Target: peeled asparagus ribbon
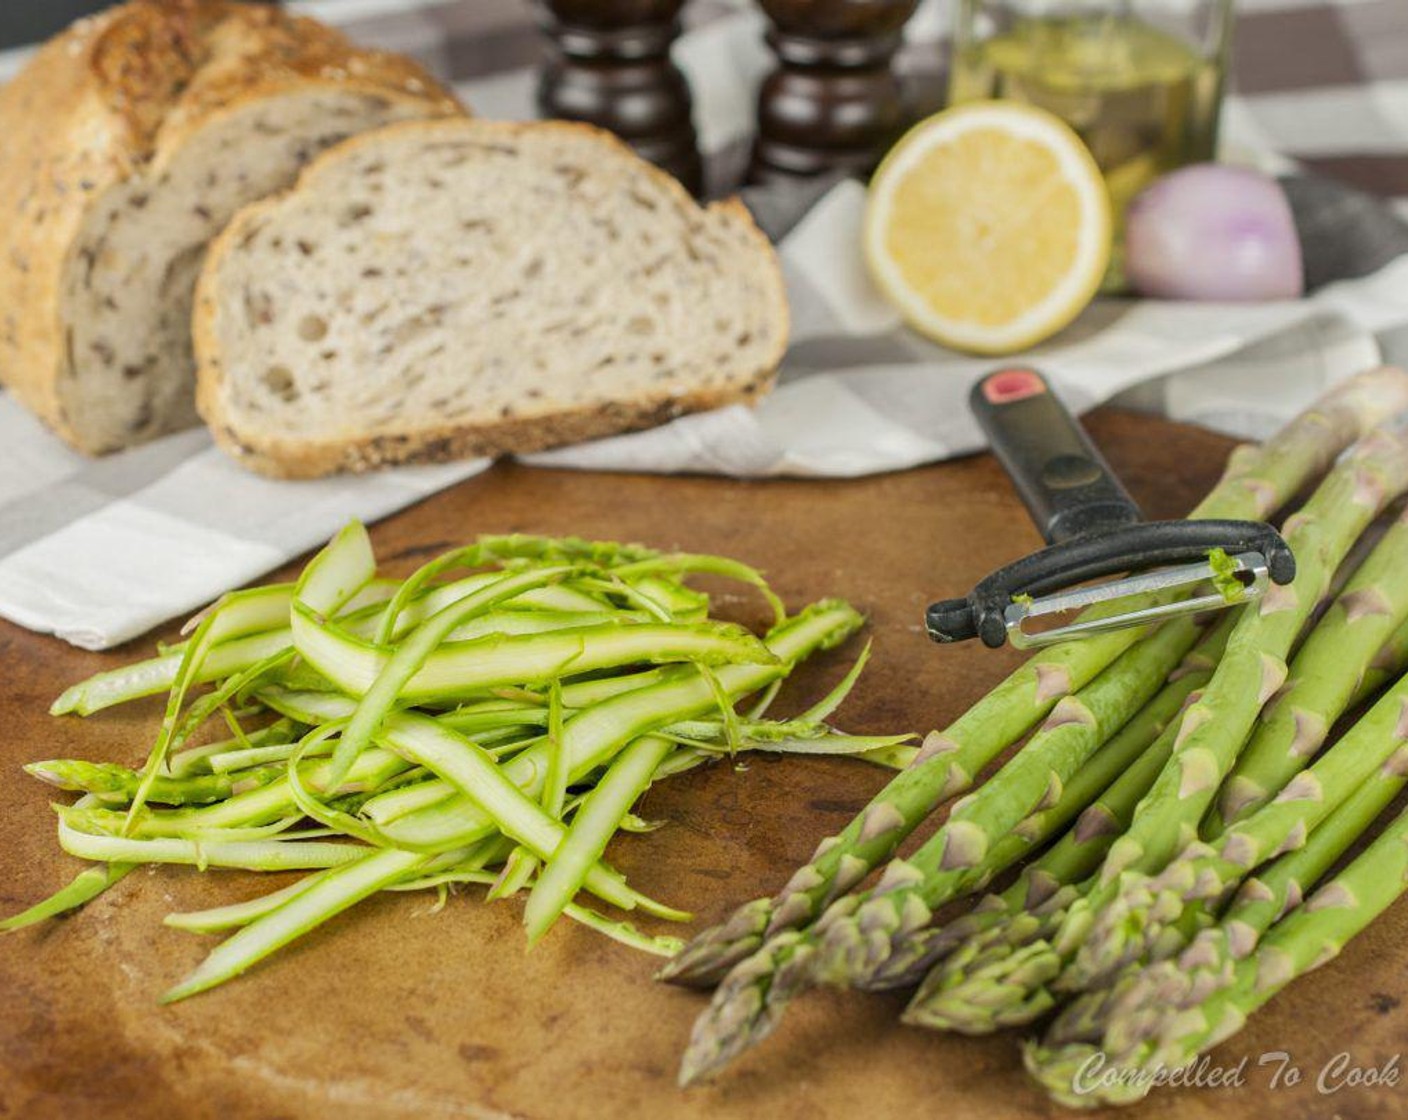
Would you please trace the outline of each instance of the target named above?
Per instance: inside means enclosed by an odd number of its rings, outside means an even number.
[[[717,989],[695,1025],[680,1071],[684,1085],[716,1071],[774,1030],[788,1001],[821,984],[867,989],[918,987],[903,1019],[914,1026],[981,1034],[1059,1014],[1023,1048],[1027,1068],[1058,1102],[1079,1107],[1128,1102],[1238,1029],[1248,1014],[1301,973],[1328,959],[1408,887],[1408,813],[1385,825],[1380,838],[1307,901],[1303,897],[1373,825],[1408,779],[1408,524],[1390,512],[1408,486],[1408,373],[1384,367],[1340,384],[1264,444],[1237,449],[1222,480],[1190,516],[1269,519],[1318,484],[1281,526],[1299,561],[1295,581],[1210,621],[1186,618],[1049,647],[1028,661],[948,727],[927,737],[917,755],[839,834],[826,838],[776,895],[746,903],[664,965],[662,979]],[[911,855],[893,859],[897,846],[933,814],[943,821]],[[946,925],[935,922],[940,909],[964,897],[977,901]],[[972,793],[978,774],[1025,738],[1025,742]],[[1333,745],[1328,733],[1347,713],[1355,720]],[[1003,890],[983,893],[1005,871]]]
[[[520,536],[486,538],[427,563],[403,582],[377,578],[368,534],[353,522],[307,565],[298,581],[231,593],[191,623],[187,640],[147,661],[98,675],[65,691],[52,712],[86,715],[133,699],[168,693],[165,718],[144,766],[60,760],[30,764],[30,774],[82,797],[57,809],[61,847],[96,864],[55,895],[0,925],[12,931],[85,904],[143,862],[310,873],[292,884],[249,902],[167,917],[167,925],[199,932],[235,931],[164,998],[177,1000],[222,983],[378,890],[447,890],[458,884],[484,884],[490,900],[526,892],[525,924],[532,943],[563,914],[635,948],[666,956],[679,950],[680,940],[647,933],[576,900],[584,892],[617,909],[679,922],[690,916],[636,892],[601,856],[617,831],[649,832],[631,807],[653,782],[747,750],[850,755],[887,767],[902,768],[916,755],[906,736],[860,737],[837,733],[826,722],[857,681],[866,653],[827,697],[790,720],[764,717],[782,682],[801,661],[852,636],[864,620],[841,600],[822,600],[791,616],[757,571],[719,556],[659,553],[633,546]],[[685,583],[695,573],[741,581],[762,593],[775,617],[765,636],[711,617],[709,596]],[[214,721],[232,736],[215,742],[201,730]]]

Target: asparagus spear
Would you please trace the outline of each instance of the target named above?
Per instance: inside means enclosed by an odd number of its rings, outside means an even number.
[[[1035,913],[998,928],[968,953],[944,961],[932,983],[927,982],[906,1014],[909,1021],[975,1033],[1028,1021],[1047,1011],[1054,1002],[1046,988],[1058,980],[1067,990],[1082,991],[1094,963],[1088,955],[1075,961],[1097,915],[1118,899],[1122,878],[1146,867],[1160,867],[1189,839],[1265,698],[1283,682],[1285,654],[1344,551],[1392,493],[1408,483],[1408,449],[1396,435],[1374,432],[1337,466],[1286,528],[1301,569],[1290,588],[1272,590],[1238,620],[1222,660],[1199,701],[1186,709],[1175,731],[1174,752],[1139,806],[1127,831],[1112,843],[1097,875],[1046,900]]]
[[[919,946],[915,934],[930,926],[934,908],[969,891],[987,871],[987,853],[1030,814],[1059,803],[1060,792],[1092,754],[1147,702],[1176,666],[1199,634],[1195,620],[1186,617],[1169,622],[1082,690],[1058,703],[1039,732],[975,793],[955,803],[945,824],[909,858],[892,860],[875,889],[834,902],[792,952],[811,951],[806,971],[813,981],[854,986],[884,986],[888,977],[911,972]]]
[[[1395,631],[1371,663],[1361,683],[1358,695],[1362,697],[1371,696],[1408,669],[1408,623]]]
[[[907,1024],[970,1034],[986,1034],[1006,1025],[1029,1022],[1054,1004],[1044,986],[1057,975],[1059,963],[1042,943],[1054,937],[1070,904],[1096,884],[1090,877],[1098,868],[1110,843],[1127,828],[1137,805],[1170,756],[1178,728],[1175,722],[1081,818],[1080,824],[1033,864],[1003,894],[985,899],[971,911],[937,933],[949,955],[930,971],[902,1017]],[[1382,681],[1372,672],[1361,683],[1351,703],[1357,703],[1374,693]],[[1205,668],[1191,676],[1200,689],[1212,674]],[[1390,640],[1386,661],[1396,661],[1396,636]],[[1196,703],[1199,693],[1193,692],[1188,703]]]
[[[1057,1052],[1071,1045],[1101,1042],[1108,1030],[1111,1038],[1102,1049],[1123,1051],[1140,1039],[1153,1036],[1174,1006],[1185,1005],[1193,992],[1206,994],[1231,982],[1236,961],[1249,956],[1266,930],[1302,902],[1306,893],[1360,837],[1408,783],[1408,749],[1400,748],[1378,772],[1365,780],[1357,790],[1316,827],[1303,847],[1283,855],[1245,882],[1217,925],[1201,930],[1183,950],[1145,966],[1134,965],[1105,990],[1085,993],[1065,1006],[1050,1027],[1032,1061],[1039,1066],[1060,1065],[1071,1057]]]
[[[1303,898],[1305,892],[1358,837],[1366,825],[1382,812],[1405,783],[1400,772],[1408,768],[1408,758],[1400,748],[1384,763],[1382,772],[1370,776],[1312,832],[1306,846],[1279,857],[1266,871],[1247,878],[1219,925],[1199,931],[1188,949],[1174,937],[1149,950],[1156,961],[1148,967],[1129,966],[1108,987],[1082,993],[1065,1006],[1045,1037],[1046,1046],[1098,1041],[1116,1007],[1142,1006],[1148,1016],[1158,1017],[1163,990],[1212,989],[1231,975],[1230,959],[1245,956],[1268,927]],[[1408,627],[1399,627],[1364,676],[1349,703],[1352,708],[1377,693],[1387,673],[1402,673],[1408,653],[1402,641]],[[1130,1017],[1126,1014],[1119,1021],[1127,1025]],[[1166,953],[1179,955],[1164,960]]]
[[[225,799],[212,804],[165,810],[144,809],[136,817],[131,832],[136,838],[177,837],[193,833],[208,833],[214,830],[258,826],[299,814],[289,786],[288,769],[283,766],[261,768],[249,780],[248,789],[236,784]],[[392,752],[380,750],[363,755],[338,791],[353,792],[376,787],[389,778],[408,769],[411,764]],[[76,806],[62,811],[70,825],[87,823],[91,825],[84,831],[113,832],[105,825],[125,820],[126,810],[115,816],[110,810]],[[300,764],[304,780],[320,786],[325,782],[328,767],[325,760],[313,760]]]
[[[868,990],[915,987],[942,957],[980,931],[996,926],[1006,914],[1020,912],[1028,901],[1034,905],[1072,877],[1082,879],[1095,869],[1118,828],[1126,824],[1139,798],[1146,792],[1171,750],[1172,735],[1163,733],[1206,683],[1224,646],[1236,614],[1229,611],[1171,675],[1168,684],[1093,756],[1064,787],[1056,805],[1028,816],[994,844],[982,864],[979,887],[1019,862],[1037,846],[1079,818],[1080,826],[1066,834],[1000,895],[987,896],[972,911],[940,927],[923,930],[915,935],[917,951],[908,970],[891,969],[876,981],[862,985]]]
[[[709,987],[762,944],[765,938],[812,922],[826,906],[887,857],[934,807],[966,788],[982,768],[1044,717],[1059,699],[1089,682],[1131,646],[1138,632],[1122,631],[1052,647],[1025,663],[941,733],[932,734],[910,768],[892,780],[840,834],[823,839],[810,859],[774,897],[756,899],[737,908],[726,920],[700,934],[659,973],[663,980]],[[1344,448],[1384,420],[1408,408],[1408,375],[1386,366],[1341,383],[1264,444],[1239,448],[1232,454],[1222,480],[1190,516],[1197,518],[1267,518],[1325,469]]]
[[[1198,902],[1214,904],[1232,892],[1246,875],[1268,858],[1302,846],[1309,834],[1378,768],[1381,781],[1396,782],[1408,766],[1408,679],[1406,675],[1320,759],[1291,779],[1276,798],[1211,842],[1194,842],[1156,876],[1125,874],[1118,896],[1097,915],[1075,959],[1089,986],[1097,986],[1132,961],[1144,961],[1167,927],[1179,920],[1189,905]]]
[[[892,860],[875,889],[837,900],[811,930],[788,930],[769,939],[757,959],[731,971],[695,1025],[682,1067],[681,1079],[684,1084],[717,1069],[772,1032],[786,1003],[821,982],[876,988],[891,987],[910,978],[933,953],[926,933],[936,907],[979,886],[993,872],[985,859],[1030,814],[1059,804],[1062,789],[1084,762],[1148,700],[1171,673],[1199,633],[1197,623],[1189,616],[1166,624],[1138,646],[1129,657],[1056,706],[1044,727],[975,794],[956,803],[946,823],[911,858]]]
[[[1109,939],[1094,938],[1091,928],[1106,908],[1114,905],[1131,873],[1155,873],[1196,836],[1197,825],[1237,756],[1263,704],[1282,686],[1288,673],[1286,657],[1311,610],[1323,594],[1340,560],[1381,509],[1408,486],[1408,439],[1403,432],[1384,429],[1369,435],[1335,468],[1307,502],[1284,526],[1284,534],[1297,557],[1298,573],[1290,585],[1272,588],[1238,623],[1201,701],[1184,713],[1173,757],[1148,793],[1129,830],[1110,847],[1095,891],[1071,905],[1053,947],[1065,963],[1060,984],[1067,990],[1082,990],[1124,952],[1117,932]],[[1117,907],[1105,918],[1105,928],[1115,931]]]
[[[611,624],[525,635],[495,635],[439,649],[429,655],[400,692],[400,700],[412,703],[480,696],[497,687],[547,683],[558,675],[621,667],[642,662],[768,663],[772,660],[755,636],[736,625],[712,621],[685,625]],[[298,606],[294,607],[294,630],[299,653],[322,675],[353,696],[367,695],[387,668],[391,657],[378,647],[357,640],[332,625],[320,625]]]
[[[1176,721],[1168,725],[1153,744],[1079,818],[1074,826],[1000,895],[986,897],[974,909],[937,934],[947,939],[949,953],[930,970],[901,1018],[906,1024],[969,1034],[987,1034],[1012,1022],[1027,1022],[1053,1006],[1045,986],[1060,970],[1041,943],[1054,936],[1068,906],[1092,885],[1089,878],[1099,867],[1113,840],[1129,826],[1137,806],[1171,756],[1178,729]],[[1186,703],[1196,703],[1212,671],[1207,669]]]
[[[1029,1068],[1059,1103],[1077,1107],[1130,1103],[1147,1095],[1155,1070],[1181,1068],[1240,1030],[1249,1015],[1300,976],[1335,958],[1349,941],[1408,890],[1408,812],[1398,816],[1370,846],[1343,871],[1275,925],[1250,956],[1236,963],[1231,983],[1212,992],[1192,991],[1162,1019],[1156,1033],[1119,1052],[1102,1054],[1092,1049],[1067,1055],[1067,1061],[1055,1066],[1033,1043],[1024,1048]],[[1096,1063],[1116,1076],[1091,1078]]]
[[[1393,632],[1408,619],[1408,514],[1406,510],[1391,526],[1308,637],[1292,664],[1288,686],[1270,707],[1219,794],[1216,815],[1206,831],[1220,833],[1223,823],[1243,818],[1265,803],[1320,749],[1331,726],[1347,708],[1352,693]]]

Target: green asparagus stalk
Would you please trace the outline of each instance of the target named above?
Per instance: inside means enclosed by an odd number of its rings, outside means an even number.
[[[1399,677],[1408,667],[1408,623],[1396,630],[1373,660],[1361,683],[1358,695],[1362,698],[1368,698]]]
[[[615,624],[533,634],[488,637],[444,647],[429,655],[400,694],[402,702],[415,703],[483,695],[496,687],[527,684],[544,684],[565,672],[582,673],[647,662],[695,662],[707,664],[768,663],[772,660],[756,637],[740,627],[725,623],[711,622],[683,626],[647,624]],[[327,625],[320,626],[295,607],[295,636],[300,654],[323,675],[349,694],[362,697],[373,687],[390,659],[385,652]]]
[[[941,733],[932,734],[910,768],[893,779],[840,834],[823,839],[810,859],[774,897],[756,899],[736,909],[725,921],[701,933],[660,974],[666,981],[711,987],[771,936],[808,925],[836,898],[887,857],[936,806],[970,786],[978,772],[1047,715],[1059,699],[1084,686],[1126,651],[1140,635],[1127,630],[1051,647],[1023,665]],[[1265,519],[1291,499],[1306,483],[1323,472],[1345,447],[1408,406],[1408,375],[1386,367],[1341,383],[1262,446],[1239,448],[1231,457],[1224,477],[1190,517]]]
[[[167,691],[172,687],[183,660],[183,651],[165,653],[146,661],[99,673],[70,687],[49,708],[52,715],[74,714],[86,716],[116,705]],[[286,609],[280,626],[240,638],[231,638],[213,646],[198,668],[191,673],[191,683],[201,684],[225,678],[257,662],[291,647],[291,634],[287,626]]]
[[[130,837],[101,835],[76,830],[60,819],[58,826],[59,842],[64,851],[80,858],[103,863],[170,863],[191,865],[203,869],[209,867],[270,871],[334,867],[363,859],[367,850],[364,845],[331,841],[278,839],[233,841],[201,840],[174,838],[135,839]]]
[[[1284,684],[1289,669],[1285,660],[1302,627],[1346,552],[1379,512],[1408,485],[1408,440],[1402,432],[1381,429],[1359,443],[1284,526],[1283,533],[1297,558],[1298,572],[1290,585],[1271,588],[1238,622],[1222,658],[1200,701],[1183,714],[1173,757],[1145,798],[1129,830],[1110,846],[1095,891],[1071,904],[1053,947],[1064,963],[1060,984],[1066,991],[1083,991],[1124,958],[1128,925],[1116,900],[1135,874],[1154,874],[1195,837],[1197,827],[1246,739],[1262,706]],[[1099,920],[1107,936],[1095,936],[1091,927]]]
[[[1110,843],[1128,827],[1138,804],[1168,760],[1179,728],[1175,721],[1081,819],[1080,824],[1028,868],[1016,882],[999,896],[991,896],[942,932],[949,955],[932,969],[904,1014],[905,1023],[968,1034],[986,1034],[1005,1026],[1030,1022],[1055,1004],[1046,987],[1059,973],[1061,962],[1049,949],[1069,905],[1095,887],[1094,876]],[[1363,680],[1351,703],[1357,703],[1377,690],[1380,682],[1372,673]],[[1200,689],[1212,675],[1206,668],[1194,677]],[[1189,703],[1195,703],[1200,693],[1192,693]]]
[[[1121,1052],[1156,1033],[1172,1007],[1186,1006],[1196,992],[1199,998],[1231,982],[1236,961],[1247,958],[1270,926],[1301,903],[1309,889],[1341,858],[1404,788],[1408,774],[1408,751],[1400,749],[1378,773],[1371,776],[1312,832],[1305,846],[1283,855],[1246,880],[1217,924],[1202,930],[1179,952],[1144,966],[1134,965],[1105,990],[1084,993],[1065,1007],[1047,1031],[1040,1049],[1033,1051],[1031,1065],[1062,1067],[1073,1055],[1066,1047],[1101,1042],[1108,1031],[1109,1039],[1101,1049]]]
[[[1353,692],[1391,635],[1408,619],[1408,515],[1405,511],[1386,532],[1307,639],[1292,663],[1288,685],[1272,704],[1218,795],[1217,814],[1207,830],[1216,835],[1225,823],[1241,819],[1266,803],[1322,746],[1331,726],[1347,708]]]
[[[243,927],[216,947],[193,972],[163,995],[163,1002],[175,1002],[229,980],[323,921],[399,880],[421,871],[433,858],[430,854],[383,848],[360,857],[320,877],[279,907]]]
[[[1367,823],[1378,816],[1403,786],[1399,761],[1404,752],[1398,750],[1384,765],[1382,772],[1365,779],[1356,791],[1315,828],[1305,846],[1279,857],[1265,872],[1248,877],[1220,924],[1198,932],[1191,948],[1184,948],[1177,936],[1158,938],[1148,949],[1155,962],[1146,968],[1132,963],[1108,986],[1082,993],[1066,1004],[1043,1043],[1048,1048],[1099,1040],[1112,1018],[1117,1035],[1130,1022],[1157,1018],[1159,1008],[1167,1004],[1158,993],[1178,988],[1211,990],[1231,974],[1230,959],[1245,956],[1268,927],[1303,898],[1304,893],[1360,835]],[[1354,707],[1376,694],[1381,686],[1380,675],[1391,667],[1398,673],[1404,668],[1399,629],[1388,641],[1371,671],[1363,676],[1348,706]],[[1165,934],[1178,932],[1178,924],[1165,927]],[[1143,1009],[1132,1016],[1128,1009]]]
[[[1064,785],[1099,748],[1156,693],[1199,635],[1197,622],[1187,615],[1167,623],[1084,689],[1056,705],[1043,728],[976,793],[955,803],[945,824],[911,857],[893,860],[874,889],[836,900],[812,930],[790,930],[768,939],[763,960],[731,972],[695,1025],[681,1071],[684,1084],[716,1070],[773,1031],[786,1004],[820,982],[874,988],[894,986],[918,972],[933,953],[926,933],[937,907],[980,886],[992,872],[985,859],[1027,817],[1059,804]]]
[[[1024,1055],[1032,1072],[1060,1103],[1075,1107],[1131,1103],[1146,1095],[1158,1071],[1182,1068],[1241,1029],[1248,1016],[1299,977],[1336,957],[1346,944],[1408,889],[1408,812],[1397,817],[1371,845],[1343,871],[1275,925],[1252,954],[1237,963],[1230,983],[1211,992],[1195,991],[1160,1022],[1158,1032],[1117,1053],[1073,1052],[1058,1066],[1035,1044],[1027,1045]],[[1098,1076],[1105,1069],[1114,1076]]]
[[[1247,875],[1267,859],[1302,846],[1311,832],[1378,769],[1381,781],[1397,781],[1408,772],[1408,677],[1404,677],[1321,758],[1290,780],[1276,798],[1210,842],[1195,841],[1157,875],[1125,874],[1119,892],[1095,918],[1074,960],[1090,987],[1097,987],[1131,962],[1146,960],[1166,928],[1180,919],[1188,906],[1200,902],[1215,905],[1233,891]]]
[[[1283,663],[1272,662],[1270,680],[1263,678],[1263,651],[1289,647],[1322,582],[1334,568],[1336,552],[1319,547],[1323,533],[1287,526],[1301,569],[1288,593],[1270,593],[1239,619],[1222,660],[1199,701],[1188,707],[1174,730],[1174,752],[1139,805],[1127,830],[1111,844],[1098,874],[1085,882],[1062,888],[1031,912],[999,925],[941,963],[906,1012],[906,1022],[974,1033],[1031,1021],[1054,1006],[1049,987],[1058,980],[1079,992],[1084,985],[1072,965],[1095,917],[1118,898],[1121,876],[1133,873],[1140,858],[1158,866],[1189,839],[1216,786],[1222,759],[1236,750],[1245,735],[1235,724],[1212,719],[1212,712],[1240,708],[1240,720],[1249,724],[1266,695],[1280,685]],[[1322,509],[1340,518],[1338,536],[1342,549],[1372,515],[1372,508],[1386,499],[1382,487],[1376,489],[1360,476],[1360,466],[1393,461],[1395,440],[1376,434],[1365,441],[1326,479],[1296,520],[1313,529]],[[1211,705],[1208,701],[1220,677],[1222,683]],[[1191,743],[1201,753],[1185,757]],[[1209,738],[1221,752],[1202,746]]]
[[[1059,965],[1043,942],[1054,936],[1069,905],[1093,884],[1093,878],[1115,838],[1128,828],[1138,805],[1171,756],[1178,730],[1176,719],[1164,728],[1154,743],[1080,815],[1074,827],[1032,864],[1003,893],[983,899],[975,908],[936,935],[944,939],[947,956],[939,955],[901,1018],[906,1024],[973,1035],[986,1034],[1011,1024],[1029,1022],[1054,1005],[1045,985],[1059,973]],[[1196,703],[1212,669],[1198,672],[1186,704]]]
[[[164,920],[164,925],[199,933],[216,933],[245,926],[272,912],[326,877],[327,871],[316,871],[283,888],[240,902],[203,910],[169,914]],[[414,877],[396,881],[385,889],[419,889],[419,885],[441,876],[471,871],[492,875],[482,870],[502,857],[505,841],[503,837],[495,837],[469,849],[440,854],[418,866]]]

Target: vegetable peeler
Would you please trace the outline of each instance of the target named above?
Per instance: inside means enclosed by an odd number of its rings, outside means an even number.
[[[936,602],[927,608],[926,627],[932,639],[945,644],[977,637],[994,649],[1008,641],[1023,649],[1246,602],[1263,595],[1271,583],[1287,584],[1297,570],[1291,550],[1276,530],[1261,521],[1191,520],[1147,522],[1094,444],[1037,371],[1027,368],[1003,368],[981,378],[969,395],[973,413],[1049,546],[987,575],[966,597]],[[1033,630],[1030,622],[1072,612],[1086,612],[1065,625]]]

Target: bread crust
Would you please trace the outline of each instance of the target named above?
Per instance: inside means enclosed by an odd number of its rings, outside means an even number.
[[[712,203],[704,211],[714,219],[733,223],[754,245],[770,279],[768,316],[776,325],[773,349],[757,369],[729,388],[640,397],[628,402],[609,402],[537,416],[522,416],[471,425],[453,424],[347,439],[293,440],[240,430],[224,407],[224,372],[219,355],[217,278],[222,263],[285,198],[303,189],[324,163],[345,159],[396,134],[444,128],[445,121],[405,121],[353,137],[312,159],[291,189],[243,207],[211,244],[197,284],[193,331],[197,368],[197,409],[210,428],[217,444],[250,469],[275,478],[306,479],[342,472],[361,472],[395,464],[434,463],[473,457],[526,453],[657,425],[684,414],[738,403],[753,404],[771,388],[787,345],[790,317],[781,267],[771,244],[738,198]],[[640,164],[640,170],[685,207],[698,205],[674,177],[641,159],[615,135],[591,125],[567,121],[499,122],[476,120],[469,127],[510,141],[532,130],[556,130],[589,134]]]
[[[46,44],[14,80],[0,90],[0,135],[5,141],[0,164],[0,211],[7,219],[0,241],[0,382],[74,448],[90,453],[102,450],[71,419],[63,406],[74,360],[67,349],[62,306],[63,285],[89,212],[108,189],[163,162],[212,117],[241,105],[295,89],[332,88],[362,92],[424,106],[427,115],[462,113],[454,97],[409,58],[357,48],[339,33],[310,19],[289,16],[276,8],[214,0],[135,0],[78,22]]]

